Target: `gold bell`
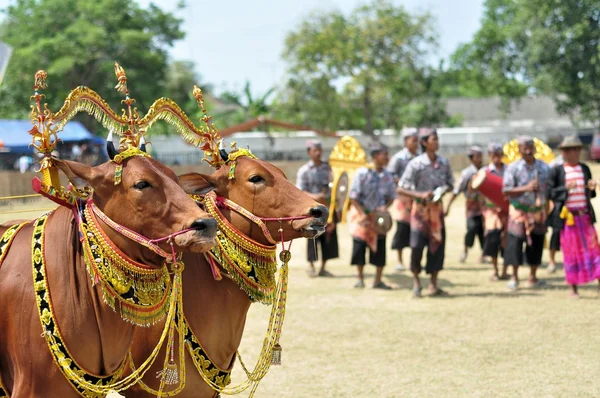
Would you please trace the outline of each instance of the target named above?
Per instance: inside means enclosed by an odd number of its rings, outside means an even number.
[[[281,361],[282,349],[281,345],[277,343],[273,348],[272,353],[271,365],[281,365]]]

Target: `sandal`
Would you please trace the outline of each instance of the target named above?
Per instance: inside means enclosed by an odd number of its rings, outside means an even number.
[[[430,297],[448,297],[449,295],[450,294],[440,288],[436,288],[436,290],[432,292],[430,292]]]
[[[495,281],[499,281],[500,279],[501,278],[497,275],[493,275],[490,277],[490,281],[495,282]]]
[[[310,268],[306,270],[307,275],[311,278],[315,278],[317,275],[316,271],[314,269],[310,269]]]
[[[422,288],[420,287],[414,287],[413,290],[413,298],[422,298]]]
[[[317,276],[322,277],[334,277],[334,275],[328,271],[326,270],[320,270],[317,275]]]
[[[354,288],[364,288],[365,286],[363,281],[362,280],[358,280],[354,286]]]
[[[381,281],[373,286],[374,289],[391,290],[392,290],[392,287],[391,287],[383,282],[384,281]]]

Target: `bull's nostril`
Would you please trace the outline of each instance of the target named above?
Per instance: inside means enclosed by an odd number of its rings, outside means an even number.
[[[321,218],[323,215],[323,210],[321,206],[317,207],[315,207],[310,210],[310,215],[314,218]]]
[[[191,228],[196,229],[201,231],[206,229],[207,227],[206,223],[204,219],[197,219],[191,224]]]
[[[195,229],[199,231],[204,235],[209,236],[214,235],[217,229],[216,220],[211,218],[206,219],[200,218],[202,219],[197,219],[191,224],[190,228]]]

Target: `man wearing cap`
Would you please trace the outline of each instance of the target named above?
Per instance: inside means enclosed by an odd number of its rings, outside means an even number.
[[[403,264],[403,249],[410,246],[410,216],[412,204],[412,198],[404,195],[398,195],[391,207],[391,212],[392,218],[396,220],[397,227],[392,242],[392,250],[398,250],[398,263],[396,267],[397,272],[405,269]],[[418,133],[415,129],[403,132],[404,144],[404,148],[395,155],[391,159],[387,169],[393,176],[396,184],[398,183],[407,165],[416,155],[419,146],[418,137]]]
[[[509,199],[510,204],[509,208],[508,231],[507,241],[504,256],[504,261],[507,266],[513,266],[512,280],[508,283],[508,289],[517,290],[519,285],[518,272],[518,267],[523,264],[523,245],[525,245],[525,259],[530,267],[530,275],[528,281],[529,287],[536,287],[543,283],[537,279],[537,269],[541,263],[546,229],[545,223],[546,213],[547,188],[549,169],[547,164],[535,158],[535,147],[533,139],[528,136],[520,136],[518,140],[521,158],[509,165],[506,170],[503,179],[503,192]]]
[[[487,198],[484,202],[484,208],[483,212],[484,218],[484,240],[483,255],[491,258],[494,273],[491,278],[492,281],[505,280],[509,278],[507,274],[507,265],[503,264],[503,269],[501,274],[499,274],[498,265],[498,256],[503,253],[504,243],[506,238],[507,214],[499,207],[490,201]],[[488,153],[490,160],[490,164],[485,168],[487,172],[503,178],[506,167],[502,160],[504,154],[502,145],[498,143],[490,143],[488,146]]]
[[[556,228],[552,228],[552,230],[549,247],[549,257],[548,272],[553,274],[556,270],[556,254],[560,249],[560,229]],[[559,155],[549,163],[549,167],[551,170],[556,166],[563,166],[563,156]],[[550,212],[552,212],[555,203],[551,203]],[[550,227],[552,226],[549,220],[546,224]]]
[[[331,192],[330,183],[333,177],[332,169],[328,163],[322,161],[322,143],[313,139],[307,142],[307,153],[311,160],[299,169],[297,175],[297,186],[315,200],[329,207],[330,202]],[[318,276],[330,277],[334,275],[325,269],[328,260],[338,257],[338,243],[335,223],[327,226],[326,232],[316,239],[309,239],[307,245],[307,257],[309,264],[308,274],[313,277]],[[318,260],[318,255],[316,244],[318,240],[321,248],[321,266],[318,274],[315,269],[314,262]]]
[[[431,296],[442,296],[448,294],[438,287],[437,280],[438,274],[443,268],[445,248],[445,230],[444,225],[442,195],[454,187],[454,177],[448,160],[437,154],[439,144],[437,131],[429,129],[421,129],[419,133],[419,141],[423,153],[410,161],[398,184],[397,190],[398,194],[409,195],[413,200],[410,226],[411,268],[414,278],[413,297],[421,297],[422,288],[419,276],[422,269],[421,262],[425,246],[427,246],[426,273],[431,275],[431,280],[429,288]]]
[[[588,166],[580,161],[580,155],[583,145],[577,136],[571,136],[565,138],[559,146],[564,162],[553,167],[550,172],[548,187],[549,198],[554,202],[555,206],[548,220],[553,229],[560,232],[560,241],[562,248],[566,281],[571,287],[570,297],[579,298],[578,285],[587,283],[596,279],[600,280],[600,250],[596,231],[594,227],[595,217],[591,199],[596,196],[596,183],[592,178],[591,172]]]
[[[389,161],[388,149],[384,144],[376,143],[370,147],[370,152],[373,162],[373,167],[364,167],[357,170],[352,182],[349,194],[351,203],[351,207],[348,215],[349,221],[349,231],[353,238],[353,244],[351,264],[357,266],[358,272],[358,280],[354,287],[359,288],[364,288],[364,267],[366,263],[366,248],[370,249],[369,262],[377,268],[373,288],[388,290],[392,289],[382,281],[382,274],[386,259],[386,235],[377,231],[375,224],[374,215],[378,212],[386,213],[396,196],[394,178],[385,168]]]
[[[466,196],[466,207],[467,229],[464,241],[464,250],[459,261],[464,264],[469,249],[473,247],[476,237],[478,238],[481,248],[483,249],[484,236],[483,219],[482,213],[483,207],[483,196],[471,189],[470,184],[471,180],[482,166],[483,160],[483,151],[481,147],[477,146],[472,146],[466,151],[471,164],[461,172],[461,176],[459,182],[455,187],[452,193],[445,212],[445,216],[448,215],[451,205],[459,194],[462,193]],[[479,263],[483,262],[483,256],[480,256]]]

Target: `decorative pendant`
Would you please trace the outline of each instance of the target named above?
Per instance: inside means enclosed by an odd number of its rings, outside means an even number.
[[[271,364],[274,365],[281,365],[282,348],[280,344],[278,342],[273,348],[272,353]]]

